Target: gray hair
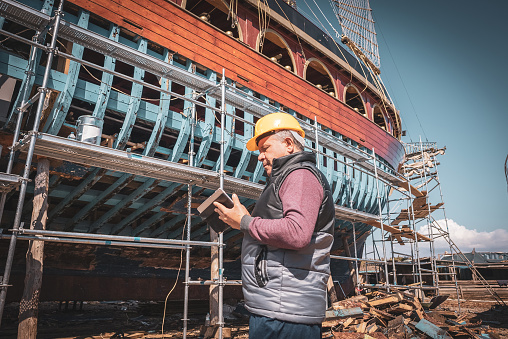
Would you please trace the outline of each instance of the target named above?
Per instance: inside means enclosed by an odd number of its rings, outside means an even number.
[[[274,135],[278,136],[281,140],[282,141],[287,138],[290,138],[293,142],[297,149],[297,151],[303,151],[304,149],[304,138],[297,133],[296,131],[290,130],[279,130],[274,133]]]

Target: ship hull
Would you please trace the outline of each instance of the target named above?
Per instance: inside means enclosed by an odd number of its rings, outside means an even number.
[[[259,31],[250,2],[243,3],[238,12],[243,39],[233,38],[175,3],[160,0],[94,1],[81,2],[69,0],[64,20],[103,37],[217,83],[224,68],[228,84],[271,107],[285,110],[306,122],[319,124],[319,128],[336,142],[367,154],[374,149],[381,170],[394,172],[403,156],[403,149],[397,137],[396,119],[382,129],[373,120],[374,102],[384,99],[368,80],[352,68],[348,70],[338,58],[321,45],[312,47],[312,37],[307,37],[306,59],[320,58],[328,70],[335,93],[331,95],[303,77],[308,64],[297,50],[297,38],[280,29],[293,53],[293,69],[289,71],[258,51],[256,47]],[[169,77],[157,76],[110,55],[102,55],[90,46],[85,48],[62,39],[61,48],[75,57],[118,74],[113,75],[58,57],[50,74],[49,87],[53,90],[41,123],[41,132],[66,138],[72,132],[77,116],[94,115],[104,120],[102,146],[140,156],[183,164],[187,164],[191,134],[190,113],[193,104],[134,82],[130,83],[117,75],[123,75],[189,98],[194,90]],[[60,154],[51,161],[47,230],[168,239],[181,239],[186,220],[187,186],[182,182],[157,179],[112,167],[102,169]],[[107,300],[120,299],[163,300],[169,286],[175,281],[180,263],[180,250],[136,249],[47,243],[42,300]],[[357,168],[346,166],[355,159],[322,147],[318,162],[331,185],[336,205],[375,216],[386,201],[388,190],[385,184],[377,185],[374,177]],[[266,178],[254,155],[244,145],[254,130],[250,123],[258,119],[245,108],[226,105],[225,168],[228,176],[250,183],[263,184]],[[14,108],[19,105],[24,86],[31,95],[42,82],[44,71],[44,60],[33,69],[34,77],[28,78],[27,48],[12,44],[0,51],[0,73],[16,81],[2,133],[4,163],[16,116]],[[206,94],[203,101],[209,108],[196,108],[198,121],[195,130],[196,167],[218,172],[220,132],[216,114],[210,107],[220,106],[216,96]],[[332,254],[343,255],[353,251],[353,238],[357,239],[357,256],[361,256],[364,241],[373,227],[360,222],[355,223],[355,237],[351,220],[338,218]],[[239,261],[242,233],[231,229],[224,232],[227,279],[239,279]],[[204,248],[191,251],[192,278],[209,279],[210,249]],[[361,115],[345,103],[344,96],[351,81],[361,85],[362,78],[366,89],[361,95],[366,113]],[[17,286],[8,297],[15,301],[22,279],[25,247],[18,247],[12,276]],[[332,274],[346,292],[352,287],[347,263],[332,263]],[[16,210],[17,192],[9,192],[1,225],[6,229],[11,228]],[[191,240],[210,241],[208,228],[193,210]],[[192,191],[194,206],[213,191],[197,182]],[[29,184],[22,221],[29,226],[33,184]],[[23,25],[8,18],[2,28],[17,32]],[[198,286],[191,296],[207,299],[207,287]],[[16,159],[14,171],[20,172],[23,162],[23,154]],[[250,209],[256,199],[246,195],[242,201]],[[41,11],[39,2],[26,0],[24,4]],[[30,114],[23,122],[22,131],[30,130]],[[180,284],[173,297],[180,298],[183,288]],[[51,0],[42,5],[51,13]],[[6,250],[8,240],[0,240]],[[230,287],[237,296],[238,286]],[[392,108],[388,115],[398,113]]]

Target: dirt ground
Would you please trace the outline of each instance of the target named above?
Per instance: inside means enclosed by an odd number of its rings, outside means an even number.
[[[82,306],[78,303],[42,302],[39,307],[38,338],[43,339],[62,339],[131,338],[181,338],[183,325],[183,302],[168,302],[166,309],[166,316],[164,322],[164,335],[161,334],[164,311],[164,303],[152,302],[143,303],[134,301],[126,302],[84,302]],[[189,306],[188,338],[200,338],[201,328],[205,323],[208,306],[208,301],[190,301]],[[232,338],[248,338],[248,318],[240,313],[234,312],[234,307],[225,304],[225,312],[228,316],[226,327],[232,328]],[[17,319],[19,307],[19,303],[11,303],[6,306],[0,332],[0,338],[5,339],[17,338]]]
[[[468,314],[467,318],[469,322],[473,323],[481,320],[482,325],[495,329],[495,332],[502,338],[508,338],[508,306],[501,307],[494,302],[487,299],[486,297],[484,301],[480,298],[473,300],[461,300],[460,309],[461,314]],[[458,304],[456,300],[448,300],[440,306],[441,308],[453,311],[459,312]]]
[[[43,339],[55,338],[62,339],[137,338],[182,338],[182,318],[183,306],[181,302],[169,302],[166,309],[166,317],[164,323],[164,335],[161,334],[162,322],[164,307],[164,303],[142,303],[134,301],[127,302],[86,302],[82,305],[71,303],[45,302],[40,304],[38,334],[38,338]],[[477,322],[481,320],[483,324],[495,329],[500,338],[508,338],[508,308],[495,307],[495,303],[480,301],[462,301],[461,306],[461,314],[467,314],[468,322]],[[248,319],[241,307],[225,305],[226,327],[231,329],[231,338],[248,338]],[[198,301],[192,301],[189,306],[189,313],[188,338],[202,338],[201,327],[205,324],[208,302]],[[1,337],[6,339],[17,338],[17,323],[18,303],[7,304],[2,322]],[[448,310],[458,311],[457,302],[452,300],[444,303],[441,308]],[[323,327],[323,338],[332,338],[331,330]]]

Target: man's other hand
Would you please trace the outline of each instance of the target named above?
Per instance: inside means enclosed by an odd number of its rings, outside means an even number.
[[[231,227],[235,229],[240,229],[240,224],[242,219],[244,215],[250,215],[246,207],[241,204],[237,195],[233,193],[232,198],[234,204],[233,208],[229,209],[220,203],[214,201],[215,210],[219,215],[219,219],[223,221]]]

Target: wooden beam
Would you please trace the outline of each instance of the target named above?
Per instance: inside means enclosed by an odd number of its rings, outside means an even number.
[[[394,227],[387,225],[383,224],[383,227],[384,231],[391,233],[396,237],[398,236],[407,238],[415,240],[414,237],[413,232],[409,233],[408,232],[404,232]],[[379,221],[375,220],[371,220],[371,221],[364,222],[367,224],[375,227],[381,229],[381,224]],[[430,239],[429,238],[418,233],[417,234],[416,232],[418,241],[430,241]]]
[[[210,315],[210,325],[216,325],[219,321],[218,306],[219,298],[219,285],[210,285],[209,291]],[[218,281],[219,277],[219,258],[218,247],[212,245],[211,250],[211,277],[210,277],[212,281]],[[210,228],[210,241],[214,242],[218,242],[218,234],[214,230]]]
[[[44,241],[33,240],[29,242],[26,258],[26,265],[25,284],[22,298],[20,302],[18,334],[18,339],[35,339],[37,335],[37,322],[39,299],[42,282],[43,269]],[[44,158],[38,160],[37,173],[35,180],[35,187],[33,203],[33,209],[30,229],[37,230],[44,230],[46,227],[48,204],[49,168],[49,160]]]
[[[337,294],[335,288],[332,277],[330,274],[327,283],[327,289],[329,298],[332,305],[338,302]]]
[[[394,182],[394,184],[400,188],[405,191],[408,191],[408,187],[411,194],[416,197],[422,197],[426,195],[413,186],[407,182],[402,181]]]

